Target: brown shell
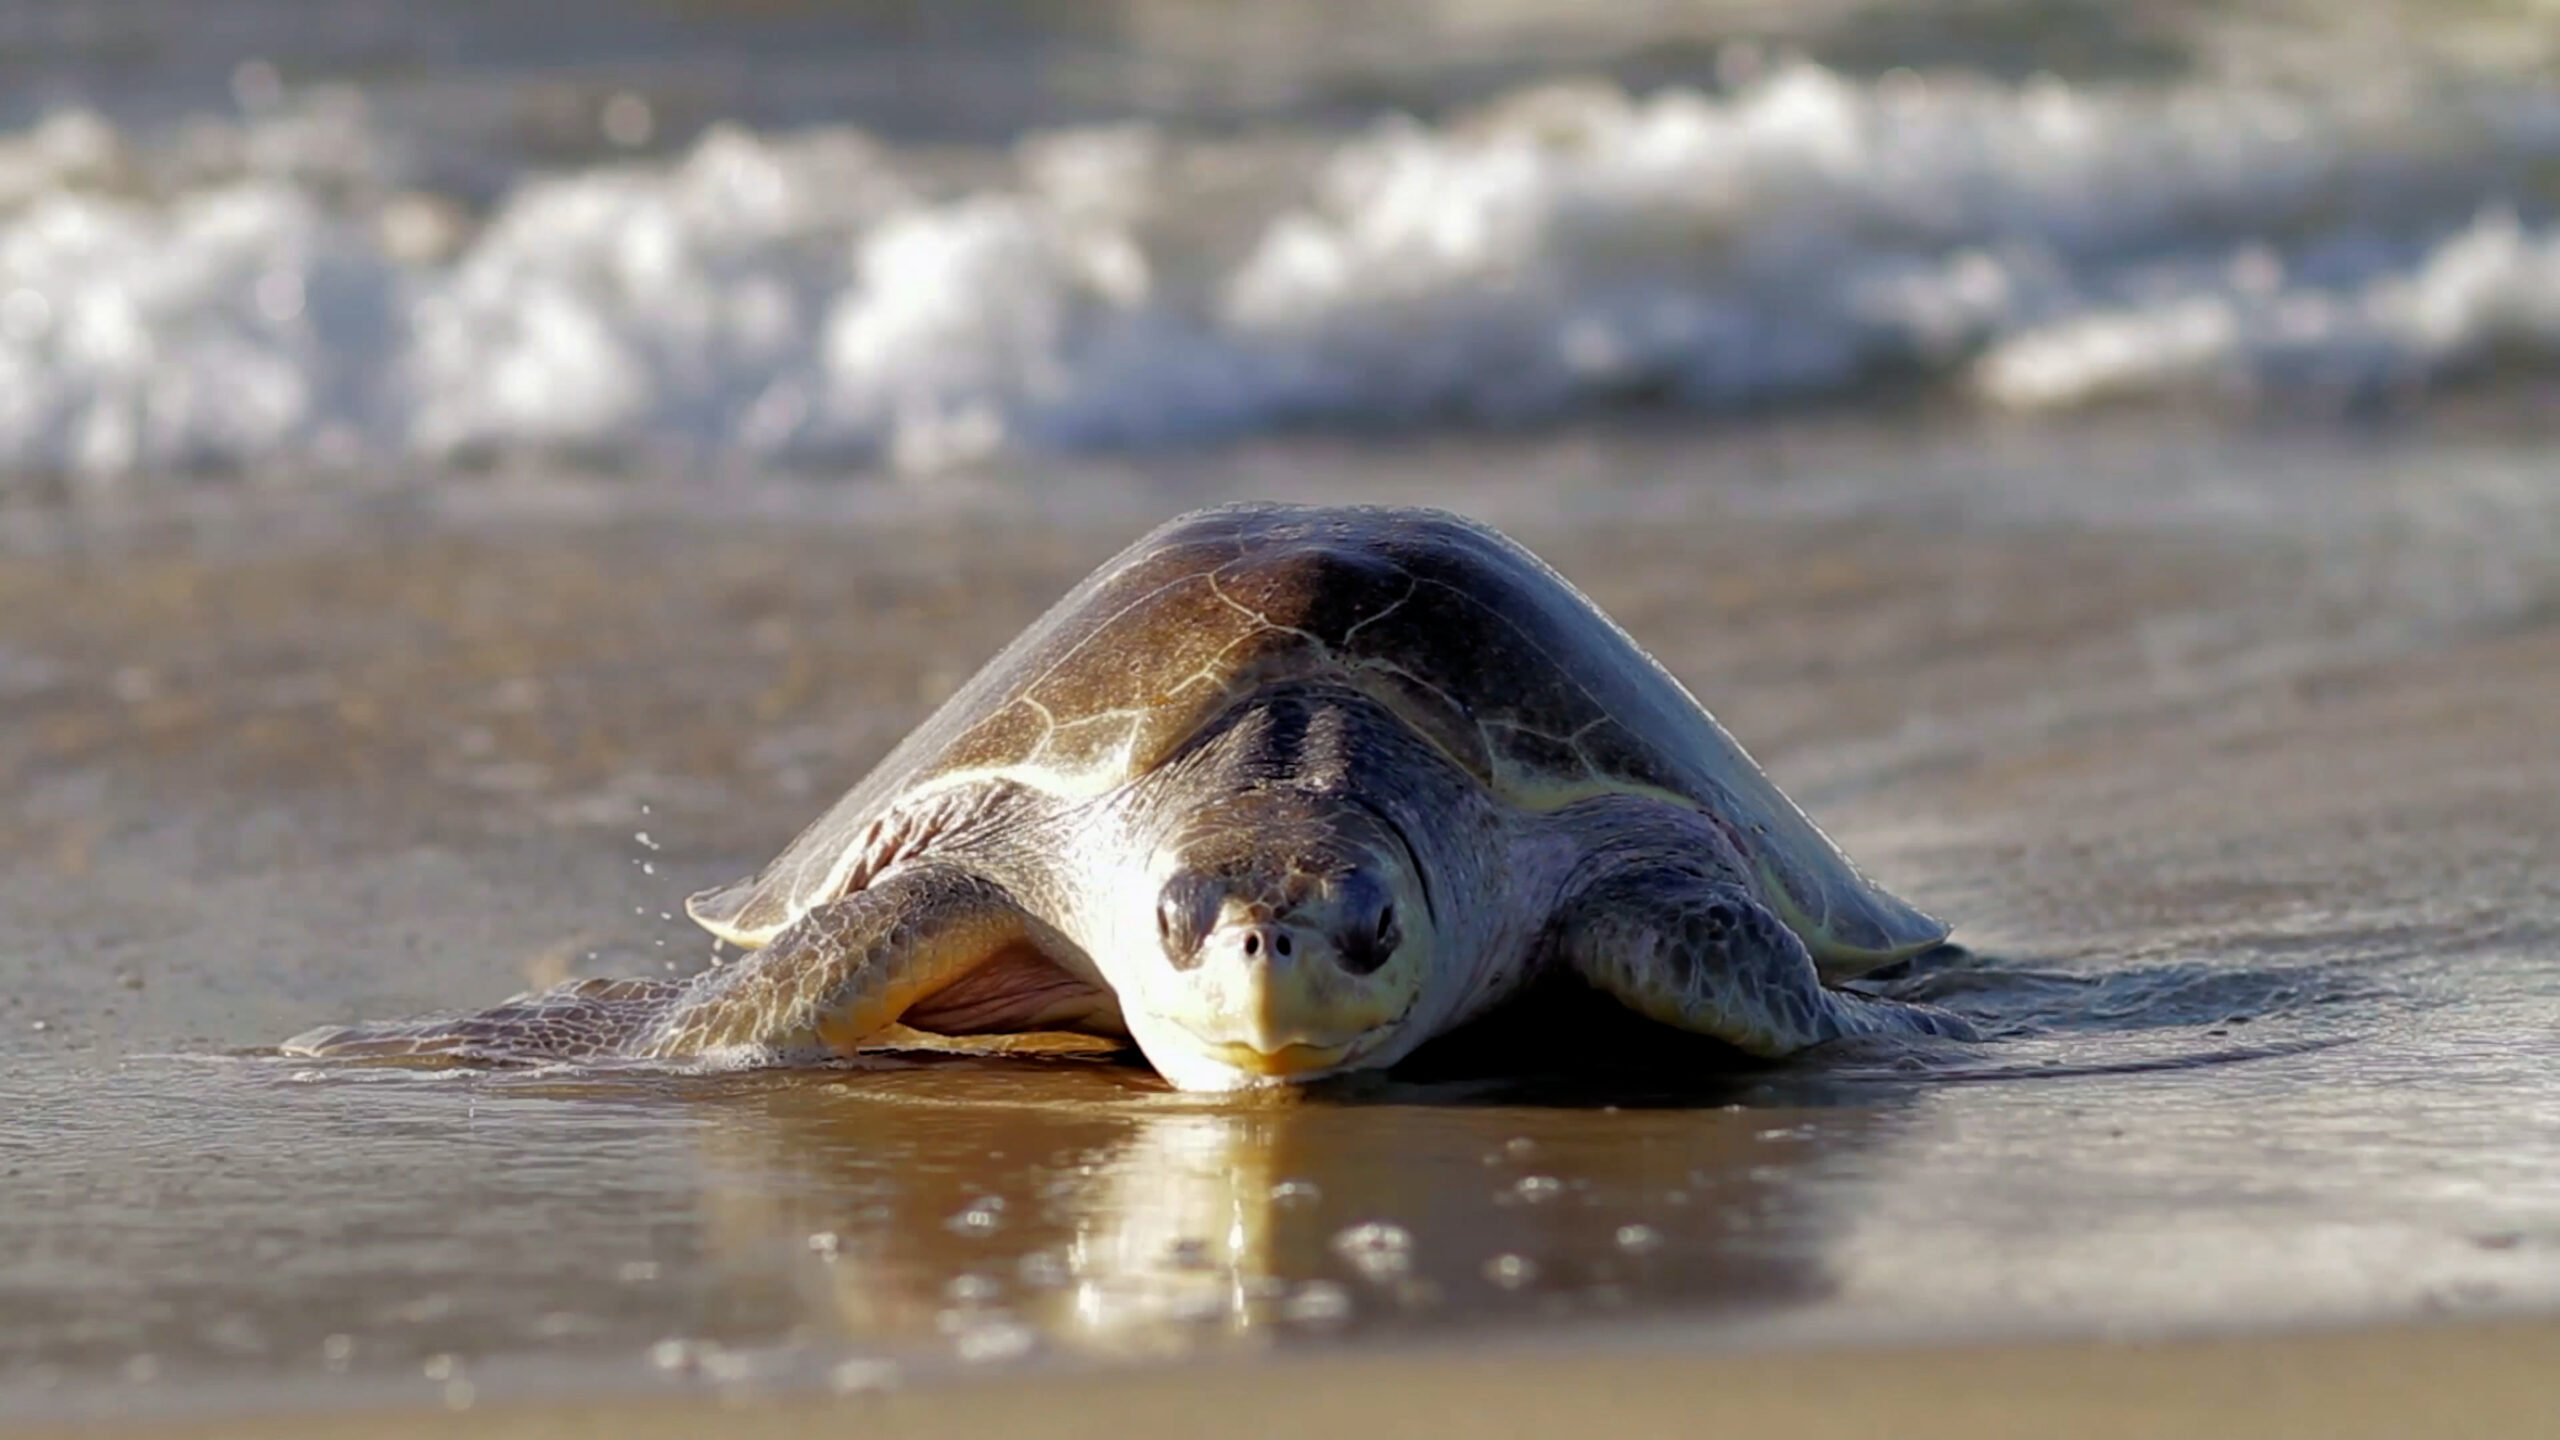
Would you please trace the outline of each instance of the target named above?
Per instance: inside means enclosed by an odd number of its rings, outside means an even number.
[[[1478,523],[1435,510],[1242,505],[1196,512],[1161,526],[1097,570],[1005,649],[755,879],[694,898],[693,916],[722,936],[753,946],[843,889],[865,827],[902,798],[980,776],[1001,776],[1063,797],[1102,794],[1157,766],[1236,698],[1269,681],[1319,676],[1348,681],[1386,703],[1456,762],[1514,804],[1545,811],[1603,793],[1644,793],[1697,807],[1725,820],[1829,975],[1849,974],[1943,939],[1946,927],[1869,883],[1671,675],[1564,579],[1516,543]]]

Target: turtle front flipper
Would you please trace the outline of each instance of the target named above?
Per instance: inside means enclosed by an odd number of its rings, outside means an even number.
[[[608,1059],[775,1061],[848,1053],[910,1008],[995,956],[1056,942],[1052,932],[991,881],[948,864],[927,862],[895,867],[860,892],[810,911],[763,949],[688,979],[579,980],[472,1015],[314,1030],[284,1043],[284,1054],[324,1058],[444,1060],[465,1063],[583,1062]]]
[[[1775,1059],[1820,1043],[1853,1035],[1898,1034],[1976,1039],[1974,1027],[1956,1015],[1935,1008],[1826,988],[1802,939],[1739,884],[1702,875],[1693,867],[1667,864],[1623,869],[1588,886],[1559,917],[1556,938],[1563,958],[1592,985],[1653,1020],[1724,1041],[1752,1055]]]

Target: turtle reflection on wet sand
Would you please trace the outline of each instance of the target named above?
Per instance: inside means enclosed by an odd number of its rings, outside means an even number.
[[[286,1042],[289,1054],[503,1063],[627,1059],[759,1065],[849,1054],[894,1024],[950,1036],[1069,1030],[1132,1039],[1163,1077],[1184,1090],[1225,1091],[1387,1068],[1435,1037],[1572,980],[1653,1021],[1770,1058],[1860,1034],[1971,1035],[1958,1016],[1833,986],[1943,941],[1947,928],[1864,878],[1675,680],[1568,582],[1489,527],[1435,510],[1248,505],[1206,510],[1168,522],[1104,565],[1029,628],[756,877],[689,902],[697,922],[753,952],[689,979],[580,980],[473,1015],[321,1029]]]

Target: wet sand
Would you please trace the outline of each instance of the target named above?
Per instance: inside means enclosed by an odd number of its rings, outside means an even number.
[[[2407,1434],[2419,1413],[2518,1428],[2556,1369],[2548,1327],[2480,1322],[2560,1310],[2560,982],[2551,818],[2560,811],[2560,589],[2523,513],[2449,538],[2309,507],[2268,524],[2049,513],[1887,446],[1870,463],[1923,472],[1897,506],[1838,504],[1763,449],[1654,444],[1249,456],[1198,476],[929,502],[879,487],[749,495],[510,482],[328,505],[240,497],[176,522],[13,515],[0,568],[0,769],[23,802],[0,820],[0,1418],[313,1427],[466,1401],[533,1434],[679,1427],[719,1397],[754,1399],[743,1425],[844,1415],[922,1431],[1018,1422],[1054,1406],[1119,1433],[1355,1416],[1378,1434],[1425,1428],[1461,1397],[1541,1434],[1617,1405],[1659,1429],[1696,1412],[1823,1433],[2110,1433],[2102,1427]],[[530,982],[700,963],[675,901],[753,867],[1085,567],[1182,502],[1233,492],[1469,501],[1547,555],[1658,652],[1871,871],[1946,916],[1973,950],[1889,982],[1979,1015],[2007,1038],[1956,1054],[1841,1054],[1796,1067],[1659,1080],[1406,1081],[1275,1108],[1185,1101],[1138,1070],[1079,1061],[897,1060],[847,1071],[712,1078],[441,1075],[283,1066],[258,1050],[314,1023],[480,1004]],[[2360,504],[2425,485],[2376,462],[2328,492]],[[894,1397],[794,1398],[885,1380]]]
[[[353,1422],[392,1440],[462,1434],[540,1440],[578,1436],[799,1436],[830,1428],[888,1437],[1007,1434],[1113,1437],[1197,1435],[1205,1423],[1234,1436],[1537,1437],[1570,1434],[1962,1437],[1966,1440],[2231,1435],[2271,1440],[2544,1433],[2559,1397],[2560,1329],[2514,1325],[2143,1344],[2092,1344],[1787,1356],[1707,1356],[1630,1347],[1608,1354],[1337,1358],[1094,1374],[828,1401],[522,1407],[453,1414],[316,1415],[197,1427],[194,1434],[284,1439],[345,1433]]]

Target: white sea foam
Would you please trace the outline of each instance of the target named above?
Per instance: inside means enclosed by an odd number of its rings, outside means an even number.
[[[2348,394],[2409,388],[2510,355],[2547,363],[2560,358],[2560,228],[2525,229],[2512,211],[2494,210],[2430,248],[2411,266],[2387,268],[2365,280],[2335,285],[2288,285],[2282,260],[2264,247],[2241,251],[2221,276],[2199,276],[2181,293],[2152,304],[2103,307],[2004,334],[1977,363],[1972,377],[1978,392],[1997,403],[2030,409],[2066,405],[2109,396],[2186,389],[2242,393],[2272,388]]]
[[[1004,153],[902,152],[846,128],[770,135],[722,125],[672,159],[522,177],[484,215],[411,187],[388,137],[347,96],[141,137],[74,113],[0,140],[0,468],[93,478],[189,466],[325,466],[514,451],[795,461],[872,457],[924,470],[1006,449],[1154,444],[1295,424],[1527,419],[1634,396],[1705,409],[1839,396],[1892,377],[2019,409],[2155,396],[2362,398],[2560,356],[2559,100],[2543,90],[2319,95],[2179,82],[2107,87],[1890,76],[1870,82],[1795,63],[1724,93],[1548,86],[1439,125],[1394,118],[1347,137],[1182,138],[1139,127],[1032,135]]]

